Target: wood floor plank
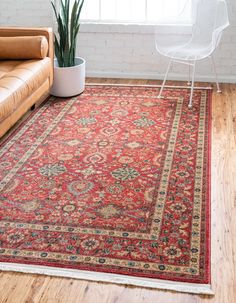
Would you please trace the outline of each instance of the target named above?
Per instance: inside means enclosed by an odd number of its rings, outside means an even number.
[[[215,296],[203,296],[155,290],[144,288],[123,286],[112,284],[90,282],[79,280],[36,275],[2,272],[0,275],[0,303],[7,303],[93,303],[97,302],[108,303],[152,303],[156,302],[165,303],[236,303],[236,84],[222,84],[223,94],[213,93],[212,112],[212,165],[211,169],[212,179],[212,223],[211,239],[212,241],[212,283]],[[88,78],[87,82],[106,83],[147,84],[160,84],[160,81],[151,80],[115,79]],[[171,85],[186,85],[186,83],[170,81]],[[210,85],[207,83],[198,83],[198,85]]]

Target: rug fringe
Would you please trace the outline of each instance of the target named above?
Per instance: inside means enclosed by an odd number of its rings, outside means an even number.
[[[89,86],[116,86],[121,87],[119,86],[130,87],[146,87],[161,88],[161,85],[143,84],[129,84],[105,83],[93,83],[89,82],[88,84],[86,81],[86,85]],[[165,85],[165,88],[182,89],[191,89],[191,86],[179,86],[169,85]],[[209,86],[203,87],[198,86],[200,87],[194,87],[195,90],[213,90],[213,87]]]
[[[135,277],[123,275],[108,273],[95,272],[79,270],[68,269],[51,267],[45,266],[21,264],[9,263],[0,263],[0,271],[9,271],[25,273],[38,274],[52,276],[71,278],[93,281],[100,282],[122,284],[143,287],[174,291],[179,292],[198,294],[214,295],[211,285],[205,284],[200,284],[180,282],[169,281],[165,280]]]

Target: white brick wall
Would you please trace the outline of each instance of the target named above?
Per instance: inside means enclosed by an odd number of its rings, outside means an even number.
[[[51,5],[49,0],[0,0],[0,26],[28,26],[26,27],[35,26],[52,26],[52,14]]]
[[[87,63],[87,75],[92,76],[145,78],[162,79],[166,68],[167,60],[156,53],[154,42],[153,27],[132,26],[92,25],[82,25],[79,36],[77,53],[86,59]],[[51,5],[49,0],[0,0],[0,26],[52,26],[53,22]],[[236,82],[236,0],[228,0],[231,26],[225,33],[221,43],[215,54],[216,63],[220,80],[226,82]],[[209,81],[213,80],[211,66],[208,61],[202,61],[197,68],[197,79]],[[186,79],[187,73],[187,67],[180,65],[176,65],[170,74],[170,78],[175,79]],[[169,30],[164,27],[160,27],[160,34],[164,35],[169,39],[173,39]],[[180,35],[186,34],[186,30],[180,27],[178,31]]]

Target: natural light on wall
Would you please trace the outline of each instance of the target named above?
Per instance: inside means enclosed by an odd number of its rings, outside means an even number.
[[[82,17],[82,21],[100,22],[113,23],[165,23],[178,22],[182,24],[187,24],[191,23],[192,14],[191,11],[191,0],[85,0],[81,18]]]

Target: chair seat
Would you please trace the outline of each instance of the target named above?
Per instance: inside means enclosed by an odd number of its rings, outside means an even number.
[[[190,44],[181,45],[170,48],[171,47],[159,47],[159,52],[163,55],[172,59],[181,60],[185,61],[185,60],[189,61],[194,60],[201,60],[208,57],[211,51],[211,47],[209,47],[209,44],[204,45],[202,44],[200,45],[192,43],[188,43]]]

